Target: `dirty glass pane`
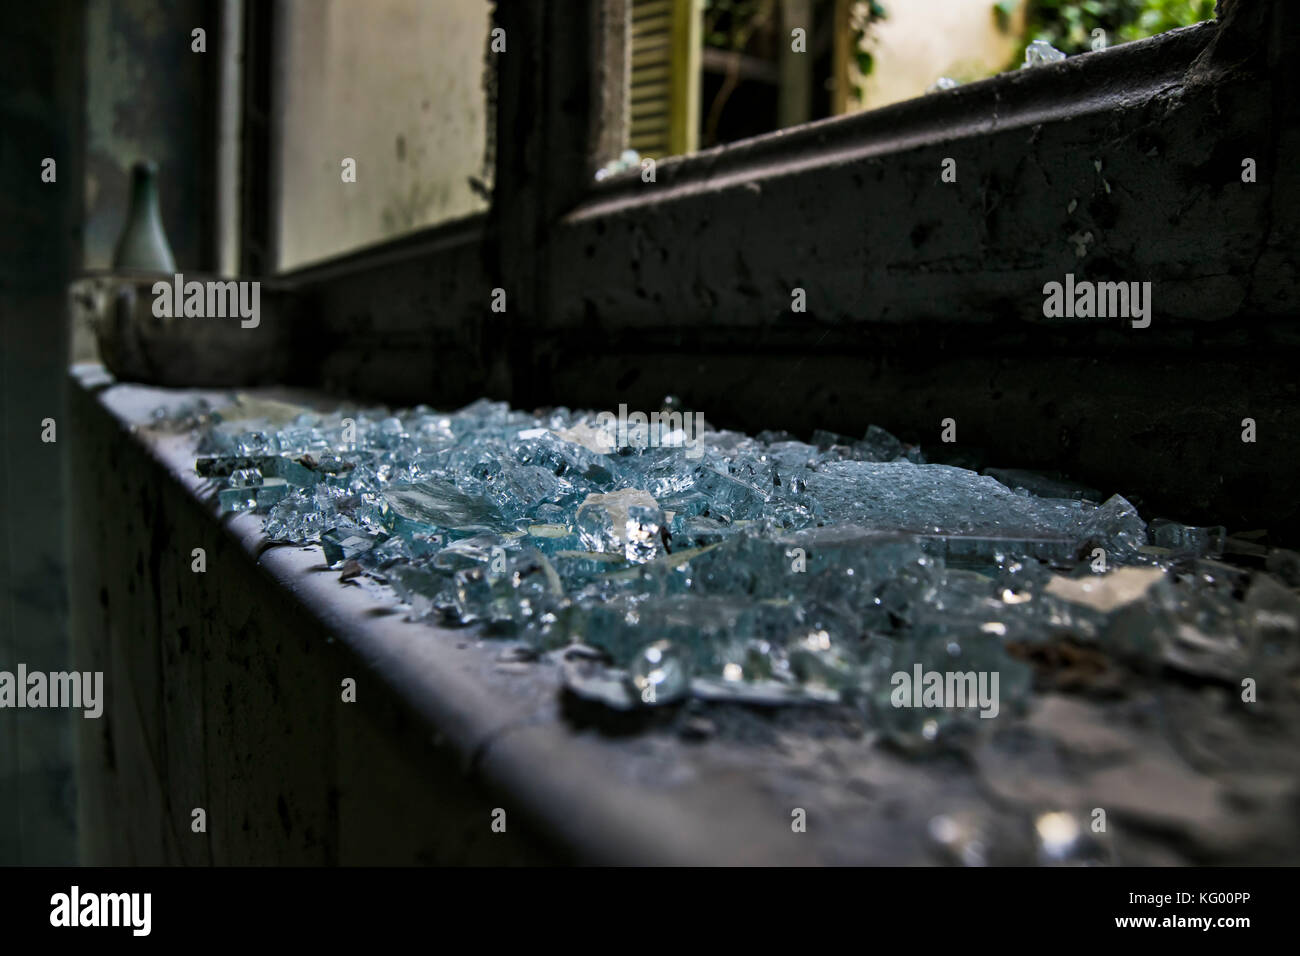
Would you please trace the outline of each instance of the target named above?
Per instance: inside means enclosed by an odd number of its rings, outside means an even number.
[[[278,205],[274,218],[278,243],[277,268],[285,269],[343,253],[424,227],[486,209],[487,98],[484,69],[491,5],[485,0],[288,0],[278,9],[272,164]]]
[[[1020,68],[1028,56],[1036,64],[1056,58],[1042,43],[1072,56],[1213,18],[1214,0],[628,0],[630,80],[628,146],[637,153],[610,158],[599,178],[627,168],[641,158],[688,153],[826,117],[876,108]]]

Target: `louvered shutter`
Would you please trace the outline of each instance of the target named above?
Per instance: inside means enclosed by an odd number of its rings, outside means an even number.
[[[632,0],[631,9],[629,146],[645,156],[657,158],[694,152],[698,139],[701,9],[699,0]]]

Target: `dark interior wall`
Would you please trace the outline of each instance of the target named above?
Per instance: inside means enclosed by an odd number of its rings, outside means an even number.
[[[129,170],[134,162],[148,157],[158,164],[162,219],[179,270],[213,269],[215,261],[215,188],[213,176],[219,101],[217,86],[220,33],[220,5],[210,0],[94,0],[85,5],[87,74],[93,78],[86,91],[85,265],[89,268],[108,268],[129,202]],[[204,29],[206,52],[193,51],[192,30]]]
[[[8,16],[0,37],[0,57],[8,79],[0,91],[0,164],[6,185],[0,196],[0,318],[0,507],[5,531],[0,540],[0,669],[11,670],[21,661],[33,670],[63,670],[68,662],[61,485],[59,479],[65,447],[62,389],[66,354],[65,287],[81,264],[82,163],[82,5],[71,1],[30,4]],[[0,711],[0,863],[55,864],[75,862],[71,718],[68,710],[7,710]],[[55,443],[42,442],[42,420],[56,419]],[[55,159],[55,182],[42,182],[42,161]]]
[[[3,436],[0,491],[5,527],[0,549],[0,668],[11,669],[20,661],[33,670],[64,670],[67,665],[65,546],[83,546],[76,528],[64,527],[63,386],[68,355],[66,285],[85,268],[107,268],[126,215],[130,166],[141,157],[159,162],[163,222],[180,270],[210,269],[214,263],[214,187],[219,31],[218,4],[204,0],[49,0],[27,5],[0,30],[0,62],[6,63],[6,80],[0,92],[0,156],[7,186],[0,198],[0,321],[4,327],[0,358],[0,426]],[[73,747],[69,710],[0,710],[0,863],[54,864],[75,862]],[[41,182],[42,159],[55,158],[55,183]],[[206,53],[192,51],[192,29],[206,29]],[[41,442],[43,419],[56,420],[55,443]]]

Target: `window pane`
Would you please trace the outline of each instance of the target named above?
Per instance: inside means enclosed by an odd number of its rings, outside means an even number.
[[[1031,41],[1042,40],[1073,56],[1212,18],[1215,0],[628,0],[630,78],[628,146],[640,156],[611,157],[600,178],[619,172],[644,157],[655,158],[728,143],[821,118],[875,108],[1019,68]]]
[[[278,268],[285,269],[345,252],[422,227],[485,210],[487,101],[484,83],[490,4],[483,0],[285,0],[279,17],[272,164],[276,176]],[[347,159],[355,163],[355,182],[350,180]]]

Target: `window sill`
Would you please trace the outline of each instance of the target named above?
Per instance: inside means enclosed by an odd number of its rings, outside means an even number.
[[[122,842],[88,849],[87,862],[446,862],[454,840],[469,863],[498,857],[624,863],[922,864],[943,858],[927,837],[931,818],[961,806],[1007,838],[997,862],[1034,863],[1026,829],[1035,814],[1068,806],[1116,808],[1111,824],[1125,863],[1264,862],[1294,854],[1285,800],[1231,800],[1294,778],[1202,774],[1169,754],[1167,741],[1115,703],[1048,692],[1011,725],[1072,752],[1107,755],[1102,768],[1075,777],[986,746],[967,762],[899,757],[843,716],[825,711],[787,711],[768,717],[724,707],[673,728],[665,721],[630,737],[604,733],[566,708],[555,665],[502,663],[502,643],[406,620],[394,598],[340,582],[315,547],[265,546],[257,515],[218,516],[213,487],[193,473],[194,441],[150,426],[152,410],[215,394],[112,383],[99,366],[76,366],[69,381],[72,427],[73,641],[78,668],[106,670],[106,720],[82,722],[82,820],[111,819]],[[210,834],[191,847],[188,825],[191,806],[207,806]],[[269,388],[253,395],[327,404],[325,397]],[[357,679],[357,704],[343,704],[338,690],[344,676]],[[1155,691],[1187,704],[1196,691],[1160,683]],[[464,781],[483,781],[492,794],[447,795]],[[510,836],[490,833],[492,811],[506,808]],[[207,549],[207,573],[190,572],[191,548]],[[1278,739],[1268,759],[1286,767],[1289,743]],[[791,832],[795,807],[807,811],[807,833]],[[388,708],[406,719],[379,719]],[[1143,839],[1123,841],[1129,826]],[[435,826],[454,816],[457,829]]]

